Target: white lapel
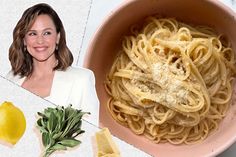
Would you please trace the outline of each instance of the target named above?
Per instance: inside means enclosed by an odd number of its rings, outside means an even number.
[[[52,102],[57,105],[66,105],[68,102],[70,97],[69,93],[73,86],[73,81],[75,80],[71,80],[71,77],[68,77],[65,75],[69,74],[64,71],[55,71],[54,78],[53,77],[53,82],[50,94],[51,95],[47,98],[46,99]]]

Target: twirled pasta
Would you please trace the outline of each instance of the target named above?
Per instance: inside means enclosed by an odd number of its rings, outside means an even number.
[[[236,71],[234,53],[230,47],[230,43],[223,39],[221,35],[217,36],[209,27],[194,27],[170,18],[157,18],[153,16],[146,19],[146,23],[140,30],[134,27],[131,29],[132,35],[125,37],[122,44],[122,49],[112,66],[107,78],[105,85],[106,89],[110,96],[107,106],[113,118],[121,124],[129,128],[136,134],[143,135],[157,143],[162,142],[169,142],[173,144],[179,144],[183,143],[188,144],[203,140],[213,131],[217,129],[220,121],[225,115],[230,104],[232,92],[232,84]]]

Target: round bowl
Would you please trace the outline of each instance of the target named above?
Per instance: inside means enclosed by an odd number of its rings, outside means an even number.
[[[138,136],[131,132],[130,130],[114,121],[106,107],[106,104],[108,99],[108,95],[105,90],[104,83],[107,73],[108,73],[116,55],[121,46],[121,40],[124,35],[126,35],[129,30],[131,25],[136,24],[143,20],[146,17],[152,15],[159,14],[166,17],[173,17],[186,23],[201,25],[206,25],[214,28],[217,32],[225,34],[228,37],[232,44],[233,49],[236,53],[236,17],[234,12],[219,1],[213,0],[130,0],[124,2],[109,15],[98,29],[92,39],[87,51],[84,62],[84,67],[91,69],[94,73],[96,78],[96,88],[100,103],[100,127],[108,127],[113,134],[118,137],[151,155],[160,157],[177,156],[185,157],[214,156],[222,152],[235,142],[236,138],[236,125],[232,125],[236,120],[236,105],[234,99],[232,105],[225,118],[221,122],[218,130],[207,137],[207,139],[199,143],[191,145],[173,145],[168,143],[162,144],[155,144],[142,136]],[[235,92],[233,97],[235,98]]]

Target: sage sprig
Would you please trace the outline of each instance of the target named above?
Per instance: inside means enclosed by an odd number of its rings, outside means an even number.
[[[45,150],[43,154],[44,157],[47,157],[54,152],[58,150],[67,150],[67,147],[74,147],[80,144],[82,142],[76,139],[75,139],[78,135],[84,133],[85,131],[81,129],[82,120],[81,120],[83,115],[85,114],[89,114],[89,112],[82,112],[82,110],[80,110],[72,108],[72,105],[69,105],[69,106],[65,108],[62,106],[58,106],[54,108],[49,107],[45,109],[43,113],[39,112],[37,113],[40,117],[37,121],[37,125],[39,129],[42,134],[42,142],[45,148]]]

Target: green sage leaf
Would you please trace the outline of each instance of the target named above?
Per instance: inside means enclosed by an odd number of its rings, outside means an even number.
[[[42,132],[42,140],[43,144],[45,147],[49,145],[50,141],[49,140],[49,136],[48,132],[44,132],[43,134]]]
[[[59,144],[69,147],[73,147],[78,145],[82,142],[81,141],[74,139],[63,139],[62,141],[58,142]]]

